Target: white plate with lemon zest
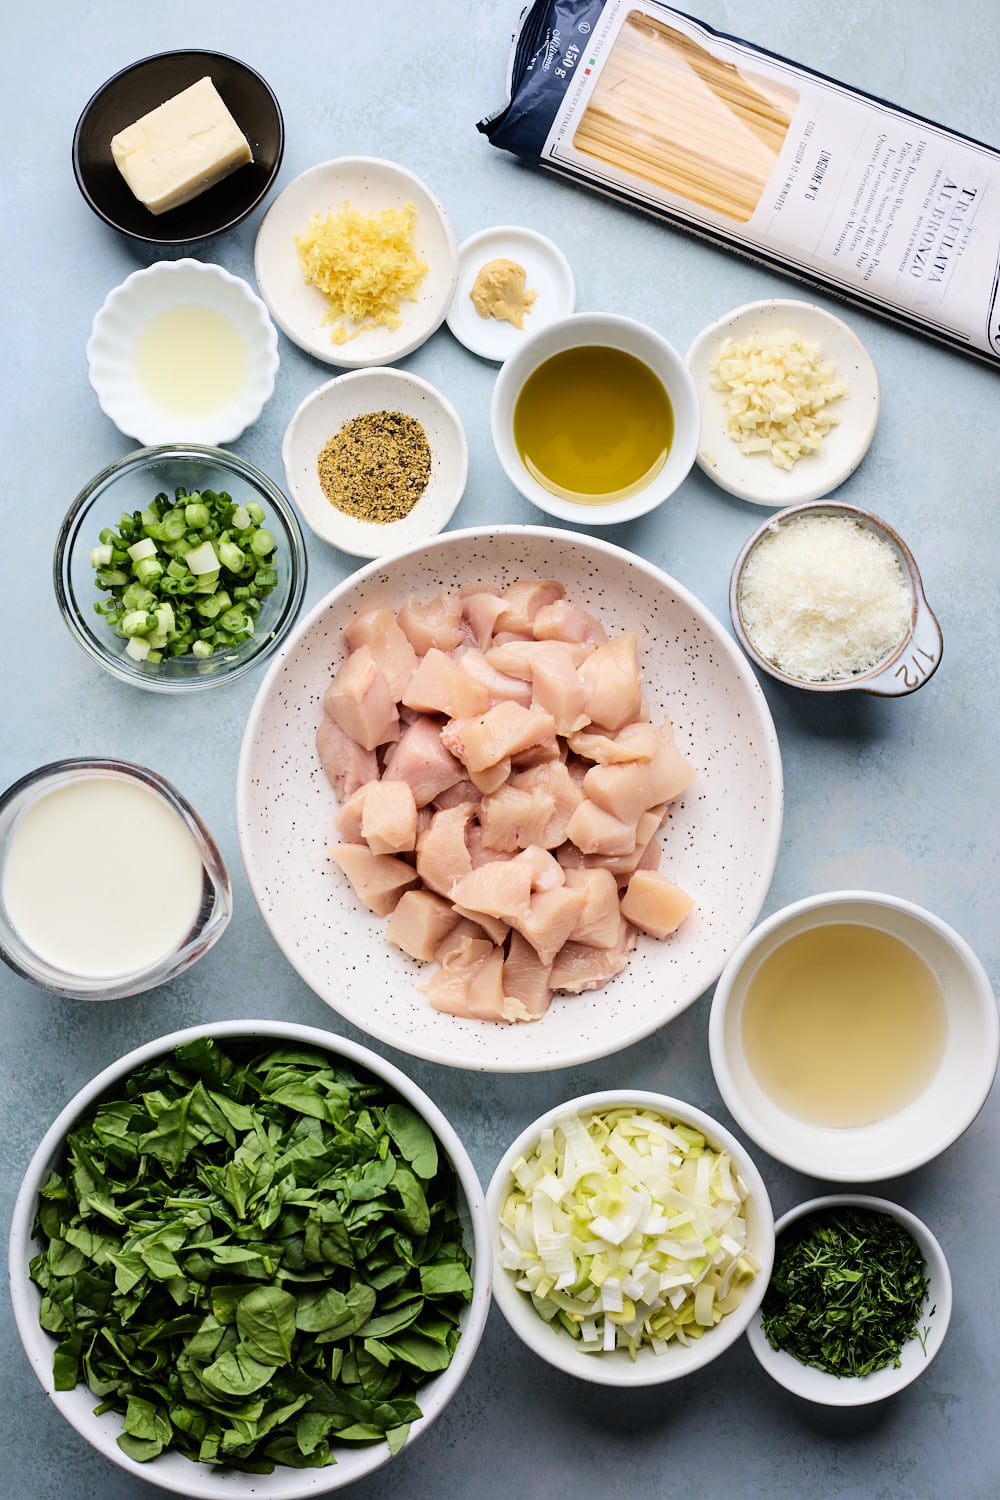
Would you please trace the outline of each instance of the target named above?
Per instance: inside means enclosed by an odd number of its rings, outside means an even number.
[[[779,508],[829,495],[857,469],[871,446],[879,417],[880,393],[877,371],[862,341],[846,323],[817,305],[799,299],[773,299],[740,306],[706,327],[691,344],[686,359],[697,386],[702,412],[702,435],[696,463],[716,484],[733,495],[759,505]]]
[[[255,245],[255,274],[261,295],[278,327],[301,349],[329,364],[351,369],[394,363],[423,344],[443,323],[455,289],[458,265],[458,244],[444,207],[429,187],[406,168],[379,158],[358,156],[333,159],[302,172],[274,201],[262,222]],[[346,207],[370,220],[389,211],[406,211],[412,203],[412,255],[426,267],[411,294],[393,296],[392,245],[386,244],[385,275],[372,277],[379,268],[369,246],[359,257],[355,285],[362,303],[376,300],[382,308],[394,302],[396,327],[366,318],[358,320],[342,317],[322,290],[307,280],[296,243],[308,235],[316,217],[338,216]],[[347,334],[346,341],[338,342],[338,326]],[[374,228],[364,239],[379,240]],[[359,295],[362,281],[369,294]]]

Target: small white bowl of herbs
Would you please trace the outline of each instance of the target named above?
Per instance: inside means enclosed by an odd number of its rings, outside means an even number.
[[[471,1161],[445,1115],[399,1069],[357,1044],[306,1026],[264,1020],[222,1022],[173,1033],[138,1048],[96,1075],[59,1114],[32,1158],[16,1201],[8,1244],[11,1299],[20,1339],[42,1387],[65,1418],[98,1451],[136,1477],[186,1497],[301,1499],[347,1486],[387,1462],[441,1413],[471,1365],[488,1313],[490,1262],[483,1195]]]
[[[795,1207],[777,1221],[774,1265],[764,1298],[747,1331],[749,1344],[764,1370],[783,1388],[809,1401],[829,1406],[852,1407],[878,1402],[902,1390],[924,1373],[942,1346],[949,1325],[952,1303],[952,1279],[943,1249],[926,1224],[906,1208],[883,1198],[846,1194],[814,1198]]]

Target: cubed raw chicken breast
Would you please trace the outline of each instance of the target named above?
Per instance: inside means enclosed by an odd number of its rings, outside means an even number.
[[[621,904],[622,914],[634,925],[655,938],[662,939],[675,932],[694,905],[693,899],[661,874],[651,871],[636,871],[631,878]]]
[[[555,724],[551,715],[510,702],[503,702],[475,717],[455,719],[448,723],[442,731],[442,742],[472,773],[486,770],[516,752],[554,738]]]
[[[339,801],[351,796],[361,786],[378,776],[378,760],[374,750],[367,750],[348,735],[325,712],[316,732],[316,748],[325,774]]]
[[[636,632],[629,632],[593,649],[580,665],[579,671],[585,685],[587,714],[595,725],[614,731],[642,717],[643,703],[637,656],[638,637]]]
[[[465,670],[461,661],[435,647],[430,647],[411,676],[402,695],[402,702],[408,707],[424,713],[445,715],[450,718],[481,714],[490,707],[490,694],[484,683]]]
[[[416,873],[428,888],[450,899],[456,882],[472,871],[472,865],[466,842],[466,828],[475,810],[470,804],[460,804],[436,812],[427,828],[419,835],[416,848]]]
[[[365,611],[354,618],[344,631],[348,648],[353,650],[363,645],[368,646],[394,700],[398,702],[402,698],[405,687],[417,666],[417,654],[401,629],[393,611],[386,607]]]
[[[449,901],[429,891],[417,889],[411,889],[404,892],[395,908],[387,928],[387,939],[415,959],[428,962],[433,960],[445,938],[457,924],[460,918]]]
[[[554,992],[576,993],[600,987],[625,967],[640,930],[665,938],[691,910],[692,900],[658,873],[660,828],[670,804],[693,780],[693,769],[675,745],[671,723],[652,725],[641,690],[636,632],[609,639],[600,621],[565,598],[563,586],[551,579],[521,579],[502,590],[481,584],[421,601],[412,595],[397,610],[377,606],[358,615],[344,631],[350,652],[327,689],[315,746],[340,805],[334,822],[341,841],[328,851],[367,907],[390,918],[387,937],[401,952],[437,965],[423,989],[432,1007],[453,1015],[496,1022],[530,1022],[544,1014]]]
[[[651,760],[620,764],[595,765],[586,773],[583,783],[584,792],[594,802],[624,822],[637,822],[642,813],[656,805],[673,800],[693,782],[695,773],[690,764],[676,747],[672,735],[661,732],[659,744]]]
[[[619,932],[614,947],[600,948],[573,941],[567,942],[557,955],[550,976],[550,983],[553,990],[576,994],[602,987],[625,968],[637,939],[637,930],[619,915]]]
[[[443,793],[464,780],[464,768],[442,743],[440,721],[422,715],[402,730],[399,739],[386,753],[384,774],[387,778],[408,782],[418,808],[433,802]]]
[[[395,856],[373,854],[364,844],[351,844],[330,845],[328,852],[349,879],[359,899],[377,915],[385,916],[394,910],[403,892],[418,882],[418,873],[410,864]]]
[[[532,620],[532,635],[539,640],[555,640],[596,645],[606,643],[607,635],[601,622],[580,607],[562,598],[539,608]]]
[[[415,850],[417,834],[417,808],[411,788],[407,783],[383,778],[362,789],[363,801],[361,812],[361,836],[374,854],[400,854]]]
[[[411,595],[404,600],[397,613],[398,624],[418,656],[433,647],[446,652],[456,649],[463,641],[462,620],[462,602],[458,596],[441,593],[434,598],[423,602]]]
[[[372,750],[399,737],[399,718],[396,704],[369,646],[361,646],[350,653],[324,694],[324,709],[343,731],[365,749]]]

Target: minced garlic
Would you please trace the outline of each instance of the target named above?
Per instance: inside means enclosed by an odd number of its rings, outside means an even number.
[[[789,327],[737,342],[726,338],[711,365],[713,388],[724,393],[728,434],[746,454],[767,453],[777,466],[789,471],[800,458],[816,451],[839,417],[828,410],[830,404],[850,394],[849,382],[836,377],[835,363],[823,357],[820,345],[809,341]]]
[[[417,216],[413,203],[369,213],[352,208],[347,200],[336,214],[314,214],[305,232],[295,240],[299,262],[307,282],[322,292],[330,304],[323,321],[334,325],[331,342],[338,345],[348,342],[364,329],[376,325],[393,330],[401,326],[400,304],[404,298],[414,301],[429,265],[415,253],[414,238]]]

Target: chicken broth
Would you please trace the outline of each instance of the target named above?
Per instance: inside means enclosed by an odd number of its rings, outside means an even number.
[[[746,1059],[761,1088],[791,1114],[814,1125],[842,1127],[862,1126],[885,1118],[912,1102],[928,1086],[942,1056],[947,1030],[946,1008],[940,985],[927,964],[904,941],[876,928],[852,924],[830,924],[793,936],[766,957],[749,983],[742,1010],[741,1033]]]
[[[674,436],[674,417],[669,395],[656,374],[641,360],[622,350],[599,345],[564,350],[543,362],[526,380],[514,409],[513,434],[518,453],[532,476],[551,493],[586,505],[618,501],[638,491],[660,471],[666,461]]]

